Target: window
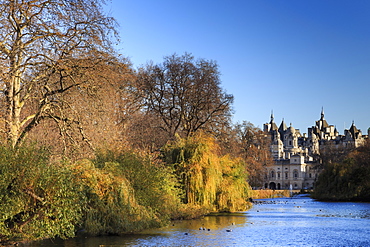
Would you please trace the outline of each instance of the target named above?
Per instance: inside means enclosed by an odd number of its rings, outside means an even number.
[[[298,178],[298,171],[296,170],[293,171],[293,176],[294,178]]]
[[[271,172],[271,178],[274,178],[275,175],[273,169]]]
[[[288,179],[288,172],[285,172],[285,178]]]

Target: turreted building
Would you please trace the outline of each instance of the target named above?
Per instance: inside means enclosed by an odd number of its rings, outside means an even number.
[[[320,120],[316,121],[315,125],[308,129],[308,134],[301,134],[299,130],[294,128],[291,123],[288,128],[283,119],[279,127],[274,121],[274,116],[272,113],[269,123],[264,124],[264,130],[266,137],[271,139],[270,150],[275,163],[267,167],[264,186],[265,188],[276,189],[288,189],[292,187],[294,189],[312,189],[320,171],[318,156],[324,147],[330,145],[335,148],[348,148],[357,147],[364,144],[369,135],[362,135],[361,130],[357,129],[353,121],[350,128],[345,131],[344,135],[340,135],[335,126],[329,125],[325,119],[323,109]]]

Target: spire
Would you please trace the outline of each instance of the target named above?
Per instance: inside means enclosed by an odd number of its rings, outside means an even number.
[[[277,130],[278,129],[276,123],[275,125],[273,111],[271,111],[271,119],[270,123],[271,127],[270,125],[270,130]]]
[[[273,109],[272,111],[271,109],[271,123],[275,122],[274,121]]]
[[[324,108],[322,106],[321,116],[321,120],[324,120]]]

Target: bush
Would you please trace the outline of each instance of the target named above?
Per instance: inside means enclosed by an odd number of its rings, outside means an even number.
[[[336,163],[325,164],[323,173],[322,171],[315,186],[313,197],[317,199],[323,200],[346,201],[370,201],[370,168],[369,164],[370,160],[370,143],[369,141],[363,146],[358,148],[350,153],[343,159]]]
[[[17,239],[38,239],[51,238],[57,236],[63,238],[73,237],[75,233],[76,227],[82,223],[82,213],[81,202],[85,198],[78,183],[74,183],[73,174],[67,167],[61,164],[53,164],[49,163],[49,156],[46,149],[34,147],[35,146],[23,147],[16,150],[2,146],[0,146],[0,237],[2,241]]]
[[[84,188],[84,192],[86,195],[86,201],[83,208],[84,216],[83,228],[88,234],[95,235],[120,234],[130,232],[139,231],[143,229],[157,225],[158,221],[156,216],[149,210],[138,203],[135,197],[135,193],[130,183],[125,177],[114,172],[118,164],[112,162],[108,163],[102,168],[96,168],[92,162],[88,160],[82,160],[71,166],[75,174],[76,181],[79,181]]]
[[[201,137],[197,139],[181,140],[174,146],[167,146],[167,154],[171,154],[178,162],[168,165],[152,157],[126,151],[111,151],[107,150],[98,152],[94,160],[80,160],[74,163],[67,162],[51,163],[46,149],[33,146],[23,147],[16,150],[2,146],[0,148],[0,242],[16,240],[33,240],[58,237],[63,238],[73,237],[78,229],[83,228],[87,234],[96,235],[119,234],[138,231],[148,228],[163,226],[171,219],[192,218],[201,216],[212,210],[233,211],[246,209],[248,186],[243,162],[226,156],[220,157],[217,152],[218,148],[212,139]],[[187,203],[181,203],[180,195],[186,196]],[[185,179],[177,181],[176,176]]]
[[[126,178],[132,187],[137,203],[145,207],[156,218],[157,222],[156,226],[161,226],[173,218],[180,206],[180,202],[178,194],[179,192],[176,188],[176,182],[169,168],[164,166],[164,164],[149,156],[140,155],[129,151],[115,151],[107,150],[98,152],[94,161],[95,166],[111,172],[117,176]]]

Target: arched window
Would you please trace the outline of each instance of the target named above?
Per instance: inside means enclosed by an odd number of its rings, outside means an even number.
[[[274,178],[275,177],[275,173],[274,170],[271,170],[271,174],[270,172],[271,176],[271,178]]]
[[[296,170],[293,171],[293,176],[294,178],[298,178],[298,171]]]

